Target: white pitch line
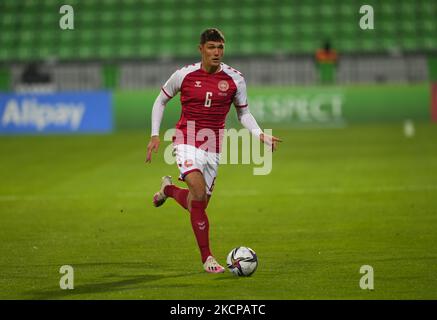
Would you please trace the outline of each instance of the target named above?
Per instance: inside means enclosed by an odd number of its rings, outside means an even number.
[[[217,192],[217,195],[222,196],[227,196],[225,195],[234,196],[239,196],[250,195],[248,196],[267,195],[271,194],[278,195],[306,195],[329,194],[350,194],[371,193],[394,192],[414,192],[433,191],[437,191],[437,185],[426,185],[424,186],[381,186],[373,188],[304,188],[291,188],[283,191],[273,192],[269,189],[264,192],[261,190],[250,190],[243,192],[239,190],[229,192],[225,193],[221,192]]]
[[[409,186],[382,186],[371,188],[304,188],[293,187],[283,191],[261,190],[247,190],[243,192],[239,190],[217,191],[213,194],[219,196],[247,196],[270,195],[276,196],[297,195],[337,194],[351,194],[370,193],[393,192],[412,192],[437,191],[437,185],[426,185],[422,186],[413,185]],[[74,195],[0,195],[0,202],[28,201],[60,200],[58,199],[74,200],[88,198],[111,198],[115,197],[124,198],[138,198],[147,197],[146,192],[125,192],[121,193],[95,196],[83,195],[78,194]]]

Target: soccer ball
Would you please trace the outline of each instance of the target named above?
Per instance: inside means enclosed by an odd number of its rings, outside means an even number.
[[[258,265],[258,259],[256,254],[251,248],[245,247],[237,247],[232,250],[228,255],[227,260],[227,266],[230,271],[235,275],[240,276],[249,276],[253,274],[256,270]]]

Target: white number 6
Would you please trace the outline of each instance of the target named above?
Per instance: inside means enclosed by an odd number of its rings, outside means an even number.
[[[211,107],[211,105],[212,99],[211,101],[212,92],[206,92],[206,97],[204,106],[207,107]]]

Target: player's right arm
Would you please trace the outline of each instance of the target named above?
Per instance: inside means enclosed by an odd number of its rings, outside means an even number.
[[[150,163],[152,156],[152,151],[156,153],[158,151],[160,142],[159,131],[164,112],[165,107],[169,100],[177,94],[180,89],[180,78],[179,73],[177,70],[167,81],[161,89],[161,91],[155,101],[152,109],[151,122],[151,137],[147,149],[146,163]]]

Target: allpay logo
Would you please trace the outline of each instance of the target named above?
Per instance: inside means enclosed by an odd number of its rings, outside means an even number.
[[[8,100],[1,116],[1,124],[4,128],[9,125],[22,126],[35,126],[38,131],[41,131],[49,125],[60,126],[68,126],[73,130],[77,130],[80,126],[85,110],[83,103],[56,103],[52,104],[46,103],[39,103],[35,98],[28,98],[21,101],[14,99]]]

